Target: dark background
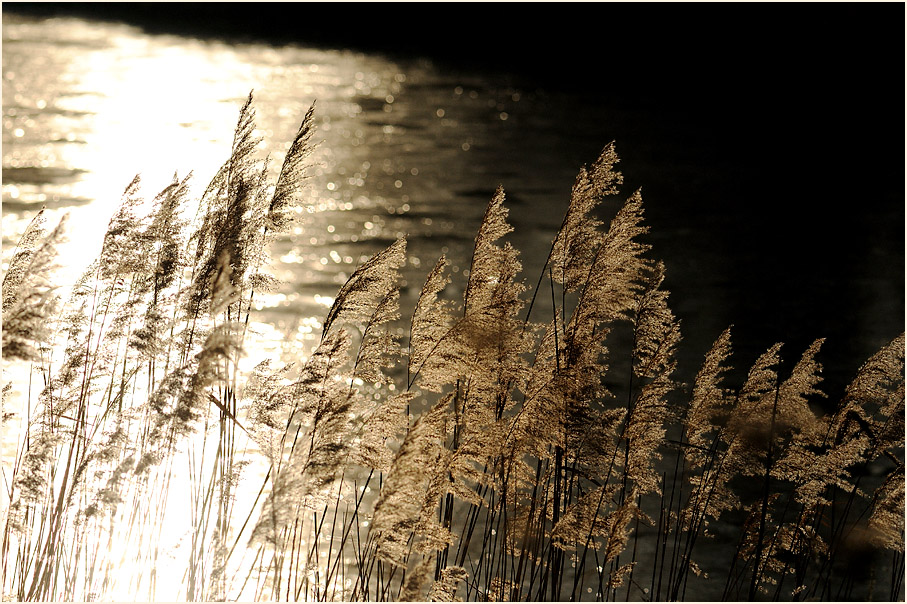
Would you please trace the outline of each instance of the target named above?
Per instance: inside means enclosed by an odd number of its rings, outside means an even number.
[[[448,69],[513,74],[527,85],[582,97],[589,107],[624,113],[629,118],[609,126],[609,138],[618,140],[623,166],[653,166],[650,173],[636,173],[648,199],[669,200],[682,205],[661,217],[656,203],[646,209],[653,233],[680,210],[689,222],[675,241],[659,242],[678,316],[696,325],[699,312],[694,296],[683,297],[684,284],[671,281],[671,263],[688,263],[681,272],[713,270],[697,263],[702,257],[723,265],[711,282],[727,294],[717,302],[735,325],[735,343],[743,366],[776,341],[786,341],[791,362],[815,337],[828,337],[822,358],[833,397],[869,355],[904,329],[904,73],[904,4],[822,4],[386,3],[4,3],[3,12],[23,12],[38,16],[69,15],[128,22],[152,32],[372,51],[403,57],[427,56]],[[701,336],[710,342],[718,333]]]

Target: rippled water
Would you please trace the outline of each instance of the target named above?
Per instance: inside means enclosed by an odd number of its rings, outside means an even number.
[[[203,186],[227,155],[239,106],[253,89],[260,133],[276,167],[308,106],[315,101],[318,146],[307,196],[316,200],[312,221],[274,249],[281,279],[295,285],[270,302],[281,329],[303,317],[320,316],[328,299],[360,261],[402,234],[409,235],[410,275],[418,280],[443,251],[452,259],[454,273],[468,263],[472,237],[495,186],[505,185],[516,231],[514,242],[523,251],[528,267],[540,267],[565,205],[578,165],[592,159],[607,139],[591,143],[566,132],[557,99],[516,85],[462,74],[446,75],[426,61],[395,62],[380,56],[350,52],[258,45],[231,45],[165,36],[149,36],[127,26],[93,24],[75,20],[32,21],[4,16],[3,241],[7,255],[29,219],[40,206],[73,215],[72,233],[83,243],[68,260],[76,265],[89,260],[106,222],[125,185],[139,172],[149,195],[166,185],[174,173],[194,172],[196,189]]]
[[[433,261],[444,251],[459,271],[468,262],[472,237],[494,188],[504,185],[515,230],[510,239],[521,252],[527,281],[534,282],[564,210],[576,171],[613,138],[624,161],[625,193],[642,186],[655,254],[666,262],[674,309],[685,323],[681,370],[689,380],[714,337],[733,322],[743,366],[776,341],[787,341],[796,355],[815,337],[826,337],[826,377],[839,389],[863,360],[903,329],[903,202],[871,196],[846,218],[826,204],[830,165],[819,174],[807,146],[792,162],[804,169],[803,178],[762,172],[763,156],[745,140],[730,147],[735,125],[707,123],[710,107],[692,112],[649,103],[638,106],[600,97],[601,85],[568,93],[542,90],[515,75],[450,68],[424,59],[347,51],[237,43],[148,34],[130,26],[65,19],[37,20],[5,13],[3,33],[3,258],[38,207],[71,212],[78,239],[99,244],[99,233],[133,174],[141,173],[149,195],[163,187],[174,174],[193,170],[198,191],[227,156],[238,108],[250,90],[254,90],[259,130],[276,167],[307,107],[316,101],[319,146],[307,196],[319,208],[304,229],[274,249],[281,278],[289,284],[264,318],[282,330],[324,314],[325,304],[359,261],[404,232],[409,236],[410,263],[405,276],[417,288]],[[83,243],[66,256],[73,264],[85,263],[97,250]],[[538,70],[556,71],[558,64],[539,64]],[[890,174],[871,177],[887,183]]]
[[[427,60],[398,60],[355,52],[204,41],[163,35],[151,36],[129,26],[60,19],[41,21],[5,14],[3,32],[3,259],[7,262],[26,224],[42,206],[48,208],[51,222],[69,212],[71,240],[61,257],[72,280],[97,253],[110,216],[133,175],[139,172],[149,198],[170,182],[174,173],[194,172],[194,191],[199,192],[227,157],[239,108],[252,89],[263,150],[277,168],[309,104],[316,102],[317,146],[304,202],[314,210],[292,234],[271,246],[275,273],[284,283],[277,293],[260,299],[248,362],[252,364],[278,350],[287,359],[311,345],[338,288],[361,262],[402,235],[408,238],[408,263],[403,272],[402,305],[411,307],[426,274],[443,252],[449,258],[454,279],[449,292],[456,298],[471,256],[473,236],[496,186],[505,185],[515,231],[512,241],[522,252],[529,280],[541,268],[579,166],[596,157],[606,138],[575,135],[563,97],[521,87],[518,82],[478,75],[445,73]],[[16,443],[6,440],[5,455],[13,455]],[[27,382],[23,379],[13,386],[19,395]],[[158,595],[168,596],[168,585],[159,585]],[[168,571],[164,560],[158,574],[182,570]]]
[[[886,240],[873,241],[868,219],[855,216],[854,255],[841,252],[840,282],[830,277],[807,281],[817,260],[807,255],[759,263],[758,258],[793,232],[737,234],[759,217],[715,204],[692,202],[708,172],[676,159],[680,135],[663,138],[659,117],[597,101],[585,95],[540,90],[515,76],[445,69],[430,61],[348,51],[203,40],[145,33],[130,26],[65,19],[39,20],[3,14],[3,260],[8,261],[16,239],[42,205],[54,215],[70,212],[73,244],[63,256],[74,276],[95,255],[108,219],[133,175],[141,172],[146,192],[152,196],[177,174],[192,172],[197,193],[228,155],[237,112],[252,89],[264,147],[277,167],[308,106],[315,101],[318,145],[306,196],[316,210],[304,225],[272,248],[276,272],[286,285],[261,303],[260,329],[266,347],[287,349],[281,335],[289,333],[311,342],[336,291],[360,262],[405,233],[408,237],[408,264],[404,271],[403,306],[411,305],[428,269],[445,252],[456,276],[468,267],[474,233],[495,187],[504,185],[515,231],[510,239],[522,253],[527,282],[534,283],[564,211],[576,171],[615,136],[638,134],[640,140],[627,142],[623,168],[631,188],[653,184],[645,191],[656,254],[666,259],[673,303],[687,330],[681,365],[688,380],[711,341],[728,324],[736,321],[760,336],[741,341],[750,358],[780,338],[802,343],[826,334],[840,337],[831,370],[851,374],[868,355],[903,329],[903,279],[891,281],[891,262],[903,264],[903,251],[892,253]],[[693,138],[687,157],[721,155]],[[814,296],[844,310],[824,308],[795,287],[803,281]],[[679,124],[684,137],[696,131],[695,125]]]

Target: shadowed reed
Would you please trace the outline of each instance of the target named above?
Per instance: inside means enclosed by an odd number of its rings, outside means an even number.
[[[895,338],[864,364],[831,414],[821,412],[820,339],[786,373],[778,343],[757,359],[740,386],[726,384],[732,353],[730,328],[718,336],[691,385],[675,378],[681,331],[663,286],[666,266],[650,257],[640,191],[615,204],[622,180],[613,143],[578,173],[562,223],[535,281],[525,284],[518,251],[503,239],[511,231],[503,188],[493,194],[479,228],[462,300],[444,295],[451,278],[443,255],[426,277],[413,309],[401,318],[398,283],[407,245],[402,238],[361,265],[339,290],[309,355],[294,359],[256,358],[254,298],[281,286],[268,271],[270,242],[286,235],[306,207],[302,192],[314,129],[313,108],[306,114],[273,183],[268,161],[259,159],[251,94],[240,111],[229,156],[197,200],[189,194],[189,177],[174,180],[150,201],[140,197],[138,176],[129,184],[107,230],[99,255],[61,300],[55,282],[55,251],[64,236],[63,224],[49,232],[40,212],[22,237],[3,279],[3,354],[7,366],[20,365],[22,401],[4,406],[4,432],[16,436],[15,458],[4,459],[3,594],[9,600],[155,599],[163,588],[188,600],[680,600],[704,586],[725,599],[904,599],[904,335]],[[551,301],[550,317],[532,314],[542,296]],[[242,353],[258,364],[241,370]]]

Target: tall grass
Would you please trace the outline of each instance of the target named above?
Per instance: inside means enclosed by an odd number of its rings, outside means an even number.
[[[360,266],[337,294],[314,350],[299,359],[263,359],[247,344],[254,297],[279,285],[268,271],[268,243],[288,232],[300,205],[314,126],[313,110],[307,112],[272,185],[267,161],[258,159],[251,94],[240,112],[229,157],[197,200],[189,196],[189,178],[176,178],[151,201],[140,198],[138,177],[130,183],[104,237],[101,253],[62,301],[54,286],[54,254],[65,229],[46,233],[42,214],[27,228],[3,280],[3,352],[6,362],[28,364],[22,412],[4,414],[5,431],[20,426],[15,460],[5,460],[2,582],[5,597],[20,600],[152,599],[176,584],[185,600],[257,599],[268,600],[683,600],[694,583],[713,582],[726,599],[904,599],[904,335],[900,335],[865,363],[830,416],[819,412],[821,339],[804,351],[789,373],[781,372],[781,343],[762,354],[739,387],[725,383],[732,352],[730,328],[718,337],[691,386],[675,378],[681,333],[664,288],[665,265],[651,258],[639,190],[611,209],[622,180],[613,143],[577,176],[561,227],[532,286],[525,284],[518,251],[503,239],[511,231],[503,189],[495,191],[479,229],[462,301],[444,296],[451,277],[443,256],[428,274],[414,308],[401,318],[398,283],[407,243],[401,238]],[[537,317],[540,295],[551,299],[552,315]],[[251,372],[240,369],[241,353],[258,362]]]

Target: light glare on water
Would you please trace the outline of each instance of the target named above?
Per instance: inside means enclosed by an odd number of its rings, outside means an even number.
[[[138,173],[149,198],[177,175],[193,172],[193,190],[199,192],[224,160],[230,147],[237,111],[249,91],[254,91],[258,130],[275,171],[308,105],[316,102],[317,145],[306,200],[305,225],[273,249],[280,279],[292,283],[318,284],[321,296],[333,293],[360,261],[402,234],[410,236],[411,264],[418,269],[422,238],[450,236],[463,256],[490,194],[516,168],[506,163],[491,171],[475,150],[489,147],[508,132],[500,118],[501,132],[487,129],[485,122],[503,112],[519,116],[520,91],[505,86],[500,89],[467,88],[447,81],[426,62],[411,62],[403,67],[379,56],[348,52],[256,45],[231,45],[166,36],[148,36],[130,27],[62,19],[37,24],[7,16],[5,21],[4,80],[4,259],[33,212],[44,204],[55,214],[70,211],[73,231],[82,243],[66,255],[68,265],[84,266],[98,251],[83,242],[98,242],[126,184]],[[278,306],[297,315],[300,308],[285,297]],[[545,194],[547,189],[530,182],[526,194]],[[561,196],[572,177],[565,171]],[[65,171],[65,177],[54,177],[53,171]],[[445,252],[456,259],[456,249]]]
[[[675,280],[670,286],[684,322],[686,348],[677,354],[690,379],[715,336],[737,317],[734,300],[760,300],[747,289],[756,276],[735,266],[742,256],[730,254],[742,215],[748,225],[758,208],[732,209],[733,196],[709,207],[690,200],[709,188],[711,165],[673,165],[663,157],[686,158],[712,150],[689,133],[699,125],[679,124],[673,144],[646,110],[618,110],[616,103],[524,87],[516,77],[454,71],[418,58],[321,49],[152,35],[128,26],[68,19],[38,20],[7,14],[3,16],[3,261],[5,270],[19,236],[40,207],[47,206],[50,226],[68,212],[71,243],[61,252],[60,294],[98,253],[104,232],[127,184],[139,172],[148,201],[174,178],[193,172],[190,197],[198,197],[230,152],[238,111],[253,90],[261,161],[268,155],[272,184],[303,115],[315,102],[316,146],[293,229],[270,246],[271,270],[282,283],[272,294],[256,293],[243,356],[238,362],[244,379],[261,360],[303,362],[321,336],[324,319],[341,286],[358,266],[399,237],[407,236],[407,256],[400,284],[402,315],[412,308],[427,273],[443,252],[450,263],[446,298],[462,299],[476,228],[496,187],[503,184],[514,232],[506,237],[521,253],[525,283],[534,284],[561,219],[579,166],[594,159],[619,123],[625,136],[640,134],[642,151],[624,167],[627,194],[637,186],[639,171],[662,185],[661,194],[647,198],[647,222],[654,217],[650,241]],[[217,446],[217,419],[211,418],[170,462],[176,468],[170,485],[153,484],[154,494],[167,493],[166,516],[104,550],[117,572],[103,594],[116,599],[185,599],[186,561],[191,556],[194,508],[204,487],[201,478]],[[14,386],[3,410],[19,412],[3,435],[4,481],[43,377],[20,363],[4,363],[4,382]],[[876,277],[859,282],[869,300],[852,313],[862,344],[879,335],[863,325],[891,327],[883,318],[897,302],[888,281]],[[803,303],[774,262],[766,262],[762,237],[747,251],[750,267],[765,265],[779,284],[769,312],[780,315]],[[237,524],[253,504],[265,470],[249,465],[235,507]],[[374,401],[396,389],[357,379],[342,382]],[[155,577],[143,573],[147,560],[130,560],[125,554],[154,541]],[[254,552],[238,548],[226,575],[233,576],[253,563]],[[856,253],[842,272],[845,285],[863,271],[866,258]],[[336,495],[345,505],[359,494],[378,496],[360,481],[357,488]],[[334,576],[329,592],[349,595],[350,578]],[[238,431],[234,448],[242,454],[258,446]],[[534,317],[551,315],[551,299],[540,295]],[[245,591],[232,584],[242,600],[257,596],[252,580]],[[770,326],[771,318],[757,313],[741,319]],[[420,414],[427,401],[414,399],[410,422]],[[62,359],[60,338],[51,365],[57,370]],[[614,358],[608,377],[622,374],[614,368],[628,359]],[[683,153],[664,152],[662,144],[683,146]],[[719,554],[706,562],[716,568],[726,563]],[[357,525],[366,535],[370,520],[364,517]],[[130,492],[125,495],[139,500],[148,493]],[[318,546],[305,535],[299,545]],[[861,352],[849,372],[867,357]],[[317,568],[306,578],[318,582]],[[168,527],[159,536],[150,527]]]
[[[51,227],[65,213],[69,214],[70,242],[61,249],[61,294],[97,255],[108,222],[133,175],[141,174],[143,195],[149,200],[177,175],[193,172],[192,190],[197,196],[229,154],[237,112],[252,90],[262,157],[268,152],[273,177],[309,104],[316,102],[317,145],[298,223],[292,234],[272,245],[273,270],[284,285],[274,294],[256,296],[257,321],[251,323],[240,367],[247,373],[264,357],[299,361],[321,332],[321,321],[338,289],[358,265],[398,236],[409,235],[410,260],[404,270],[403,294],[413,296],[427,266],[442,252],[452,259],[451,271],[464,273],[474,229],[495,186],[512,170],[507,164],[490,173],[478,153],[508,132],[486,127],[519,114],[520,91],[510,88],[465,87],[438,74],[430,63],[414,61],[401,65],[382,57],[350,52],[203,41],[167,36],[150,36],[128,26],[59,19],[36,21],[4,15],[3,87],[3,261],[7,264],[19,235],[39,208],[46,205]],[[204,462],[217,442],[212,426],[203,429],[176,460],[191,470],[151,490],[167,493],[166,515],[150,526],[167,527],[161,534],[145,534],[144,526],[114,543],[103,553],[117,570],[105,587],[105,598],[185,598],[185,556],[190,555],[193,529],[184,504],[196,500]],[[3,380],[15,383],[21,429],[28,392],[21,389],[28,368],[5,363]],[[154,576],[142,572],[151,558],[130,559],[130,552],[154,541]],[[240,492],[236,510],[252,507],[256,488]],[[4,460],[10,460],[16,451],[15,432],[4,438]],[[230,573],[250,562],[245,552],[232,558]],[[33,383],[31,398],[36,400],[40,387]],[[349,590],[349,578],[334,587]],[[443,251],[431,240],[444,237]],[[247,469],[253,477],[265,470]],[[239,447],[256,446],[246,439]]]

